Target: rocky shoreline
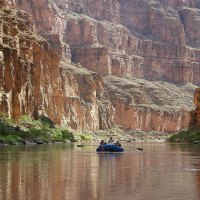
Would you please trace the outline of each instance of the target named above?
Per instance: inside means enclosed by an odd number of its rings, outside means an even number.
[[[117,127],[105,130],[100,130],[93,132],[79,132],[72,130],[64,129],[66,128],[56,127],[51,128],[47,126],[44,130],[44,124],[40,124],[37,120],[37,126],[34,125],[35,121],[27,122],[22,125],[12,125],[14,126],[8,125],[1,125],[0,136],[0,146],[13,145],[24,144],[22,145],[45,144],[63,143],[76,142],[99,142],[103,140],[107,141],[110,137],[113,137],[114,141],[129,142],[165,142],[172,134],[165,133],[154,131],[149,132],[139,131],[132,131],[126,132],[121,129]],[[1,130],[4,129],[4,132]]]
[[[7,115],[2,115],[0,119],[0,145],[14,145],[21,144],[25,145],[32,144],[49,144],[61,142],[63,143],[70,142],[98,142],[102,140],[107,141],[111,136],[116,141],[118,140],[124,142],[140,141],[151,142],[163,142],[167,140],[171,135],[171,134],[154,131],[149,132],[139,131],[125,131],[121,128],[116,126],[109,129],[103,130],[93,131],[95,132],[89,131],[79,131],[70,129],[66,127],[59,126],[53,123],[48,117],[42,116],[37,120],[25,115],[20,118],[16,121],[9,119]]]

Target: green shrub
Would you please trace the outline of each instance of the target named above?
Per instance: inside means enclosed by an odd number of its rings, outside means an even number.
[[[42,139],[47,140],[49,141],[51,138],[51,133],[47,131],[49,130],[47,130],[39,129],[35,128],[30,128],[28,131],[30,139],[31,138],[38,138]]]
[[[0,135],[1,135],[5,136],[9,134],[9,130],[6,124],[2,122],[0,122]]]
[[[22,138],[24,139],[28,139],[32,138],[30,134],[31,133],[27,131],[23,131],[21,130],[17,132],[17,135]]]
[[[31,124],[32,126],[33,127],[38,128],[42,127],[42,122],[39,120],[33,120]]]
[[[81,133],[79,134],[82,141],[91,141],[93,136],[90,134],[85,133]]]
[[[37,138],[41,136],[42,135],[41,130],[42,129],[30,128],[28,131],[30,138]]]
[[[22,123],[29,123],[33,122],[33,119],[27,115],[22,115],[19,119],[18,121]]]
[[[19,136],[15,135],[10,135],[6,136],[0,136],[0,141],[1,141],[5,143],[13,144],[21,142],[21,138]]]
[[[90,141],[92,140],[92,136],[91,134],[83,133],[75,133],[66,128],[57,126],[55,127],[53,123],[50,119],[46,117],[42,117],[41,119],[37,120],[35,120],[28,116],[27,115],[23,115],[19,118],[18,123],[16,123],[11,125],[10,120],[9,120],[7,115],[5,114],[0,113],[0,117],[2,117],[0,121],[0,141],[6,143],[16,143],[22,141],[22,139],[34,140],[35,139],[43,140],[44,142],[55,141],[69,141],[73,142],[80,141]]]
[[[41,122],[41,128],[42,132],[45,132],[43,133],[47,132],[51,132],[51,130],[49,124],[45,123],[46,122]]]
[[[4,143],[5,141],[5,136],[0,135],[0,143]]]
[[[184,131],[182,131],[178,133],[171,136],[168,140],[168,141],[173,142],[192,142],[198,140],[200,140],[200,129],[198,128],[196,129]]]
[[[61,130],[62,136],[62,137],[64,140],[68,140],[72,142],[75,142],[77,140],[75,136],[72,132],[67,129],[63,129]]]
[[[59,142],[64,140],[62,136],[62,134],[61,130],[57,128],[58,129],[53,129],[52,133],[52,137],[51,135],[53,141]]]
[[[0,113],[0,117],[1,121],[5,123],[6,124],[13,124],[14,122],[14,120],[10,118],[9,117],[7,113]]]

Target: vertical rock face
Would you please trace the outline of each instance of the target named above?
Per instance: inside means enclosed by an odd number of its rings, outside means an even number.
[[[182,7],[198,8],[200,8],[200,2],[197,0],[155,0],[157,1],[161,3],[162,3],[167,6],[172,7],[175,9],[178,9]]]
[[[8,113],[12,118],[17,118],[24,114],[32,115],[36,118],[40,115],[46,115],[56,122],[60,124],[66,125],[74,129],[83,130],[96,130],[100,128],[109,128],[112,124],[112,112],[113,108],[110,102],[106,97],[103,80],[102,78],[95,74],[93,75],[85,70],[69,63],[61,62],[59,56],[50,47],[46,41],[29,30],[29,24],[21,18],[22,12],[15,13],[10,10],[1,10],[0,17],[0,70],[0,112]]]
[[[119,125],[129,130],[135,129],[138,130],[146,130],[144,131],[154,130],[168,132],[178,131],[178,130],[187,128],[190,122],[190,111],[193,103],[191,98],[192,96],[189,92],[185,91],[184,92],[184,88],[179,88],[171,84],[163,82],[140,80],[142,79],[125,79],[119,78],[112,76],[106,76],[105,80],[111,101],[115,109],[114,114],[114,123]],[[187,85],[185,90],[189,90],[192,86]]]
[[[106,0],[108,1],[97,0],[93,1],[89,0],[73,0],[75,1],[70,0],[62,1],[64,0],[59,0],[59,4],[64,5],[61,3],[63,3],[67,4],[67,8],[71,11],[75,13],[87,15],[90,17],[95,19],[99,21],[104,20],[114,22],[118,22],[120,21],[119,2],[118,0]]]
[[[198,27],[200,26],[199,17],[200,19],[200,10],[195,8],[184,8],[180,10],[179,11],[180,19],[181,19],[184,26],[186,37],[186,44],[191,46],[195,48],[199,48],[200,46],[200,41],[199,43],[200,36],[200,32]]]
[[[30,114],[36,117],[42,113],[58,123],[67,125],[74,129],[85,130],[94,130],[107,128],[114,124],[121,126],[125,129],[152,130],[166,131],[170,132],[187,128],[190,120],[189,112],[193,109],[192,96],[195,86],[200,84],[200,48],[199,20],[200,4],[198,0],[104,0],[14,0],[12,1],[1,1],[0,7],[8,7],[0,12],[0,33],[0,111],[9,113],[13,117],[18,117],[23,114]],[[11,12],[8,8],[15,8],[19,11]],[[175,83],[180,86],[169,85],[165,82]],[[168,95],[167,97],[162,94],[164,90]],[[146,79],[140,81],[135,78]],[[191,84],[188,90],[188,82]],[[187,86],[181,87],[184,83]],[[164,81],[161,85],[159,81]],[[151,81],[155,84],[154,88]],[[181,95],[173,95],[177,93]]]
[[[22,1],[16,0],[17,8],[26,10],[31,13],[35,22],[35,27],[38,33],[45,35],[58,34],[60,46],[61,57],[71,59],[69,47],[72,54],[72,61],[78,63],[91,70],[106,75],[110,74],[122,77],[129,76],[154,80],[160,80],[182,84],[189,82],[196,84],[200,83],[199,76],[195,76],[199,73],[199,56],[200,52],[199,47],[199,1],[179,0],[166,1],[164,0],[150,1],[142,0],[115,0],[101,1],[97,0],[93,1],[87,0],[61,0],[57,1],[53,0],[44,1],[40,0],[30,1]],[[100,52],[100,56],[96,55]]]
[[[132,1],[127,0],[126,2],[121,1],[121,8],[120,12],[122,15],[121,20],[123,25],[127,27],[132,32],[139,33],[146,37],[148,37],[154,40],[163,41],[167,43],[184,44],[184,36],[183,25],[179,19],[178,13],[172,10],[165,7],[161,4],[152,1],[152,2],[136,0]]]

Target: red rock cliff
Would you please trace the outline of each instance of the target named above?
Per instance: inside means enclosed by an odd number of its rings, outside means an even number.
[[[66,125],[74,129],[83,130],[96,130],[102,128],[109,128],[112,124],[112,112],[113,108],[109,100],[106,96],[103,79],[96,74],[92,74],[87,71],[68,62],[61,62],[57,53],[51,49],[48,43],[42,38],[30,31],[29,16],[24,12],[15,12],[8,9],[1,9],[0,16],[0,89],[0,112],[8,113],[11,117],[16,118],[24,114],[32,115],[37,118],[40,115],[45,115],[49,117],[54,121],[60,124]]]
[[[171,1],[159,0],[155,1],[127,0],[115,0],[101,1],[97,0],[93,1],[85,0],[62,0],[56,1],[52,0],[46,1],[37,0],[33,1],[16,1],[18,8],[29,11],[32,15],[35,21],[36,29],[39,33],[44,32],[54,33],[58,34],[61,41],[66,47],[70,46],[72,55],[72,61],[80,64],[89,69],[105,75],[111,74],[116,76],[123,77],[128,75],[134,77],[143,78],[151,80],[159,80],[168,81],[181,84],[189,82],[196,84],[200,84],[199,73],[199,56],[200,52],[199,47],[199,27],[200,25],[198,21],[199,15],[198,9],[200,8],[198,1],[187,1],[175,0]]]
[[[121,126],[125,129],[152,130],[166,131],[171,132],[187,128],[190,120],[189,112],[193,109],[192,97],[195,86],[200,83],[199,37],[198,26],[199,28],[198,15],[199,4],[195,1],[181,1],[177,0],[171,1],[111,0],[105,1],[73,0],[33,0],[29,1],[17,0],[8,6],[13,6],[15,2],[18,10],[17,15],[8,10],[2,10],[1,15],[0,33],[1,49],[1,98],[1,111],[8,112],[12,117],[17,117],[23,114],[30,114],[37,115],[42,113],[49,116],[53,120],[79,130],[95,130],[109,127],[114,124]],[[170,82],[187,85],[181,87],[169,84],[165,82]],[[98,73],[91,73],[82,67]],[[29,30],[37,32],[42,38]],[[27,15],[23,10],[28,11],[31,15]],[[191,22],[195,24],[191,30]],[[71,64],[71,60],[78,65]],[[134,79],[139,78],[147,80]]]

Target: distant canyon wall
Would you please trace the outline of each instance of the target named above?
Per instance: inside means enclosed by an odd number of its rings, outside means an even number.
[[[62,48],[62,57],[71,58],[73,62],[78,63],[90,70],[106,75],[113,75],[121,77],[128,76],[142,78],[150,80],[159,80],[181,84],[189,82],[199,85],[200,81],[199,74],[200,64],[200,33],[199,29],[200,25],[199,20],[200,16],[199,5],[199,1],[190,1],[174,0],[170,1],[160,0],[155,1],[139,0],[111,0],[105,1],[93,0],[48,0],[44,1],[40,0],[25,1],[21,0],[15,0],[18,9],[22,9],[27,11],[32,14],[37,32],[43,35],[58,34]]]

